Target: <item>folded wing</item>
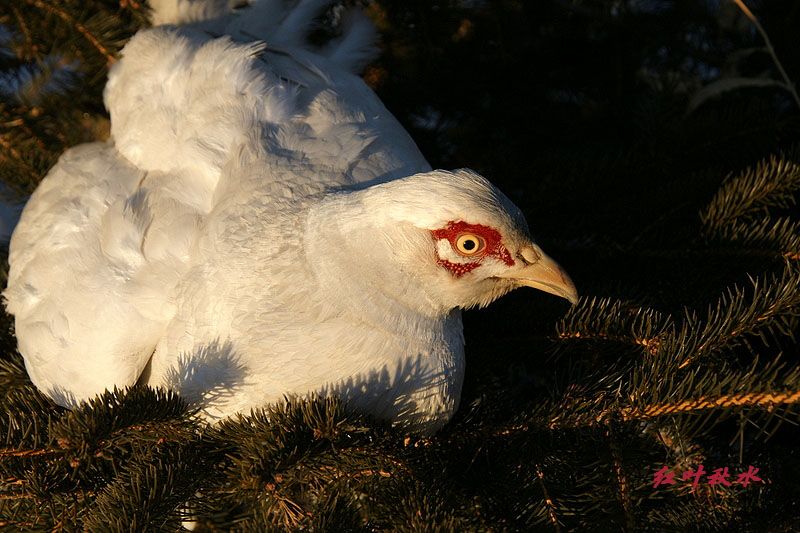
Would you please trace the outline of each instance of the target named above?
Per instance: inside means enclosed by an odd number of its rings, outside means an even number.
[[[175,289],[192,265],[194,247],[220,202],[253,188],[253,174],[229,171],[244,152],[263,159],[263,170],[256,177],[263,200],[305,196],[363,182],[387,181],[431,168],[403,129],[360,78],[350,73],[371,57],[373,33],[371,27],[360,14],[345,15],[342,36],[316,51],[304,45],[304,36],[327,1],[305,0],[290,4],[268,0],[256,3],[248,12],[231,13],[226,2],[164,1],[156,2],[156,19],[162,22],[194,22],[193,26],[152,28],[134,35],[110,73],[105,98],[111,117],[111,141],[80,146],[66,152],[29,200],[10,243],[8,287],[4,294],[9,312],[14,314],[19,345],[33,382],[61,404],[69,406],[115,386],[135,384],[175,312]]]

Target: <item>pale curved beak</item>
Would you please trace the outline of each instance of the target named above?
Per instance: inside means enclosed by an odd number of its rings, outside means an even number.
[[[512,267],[507,273],[498,277],[512,279],[520,285],[530,287],[565,298],[574,305],[578,300],[578,294],[574,284],[566,272],[552,259],[548,256],[534,243],[520,248],[517,259],[518,268]]]

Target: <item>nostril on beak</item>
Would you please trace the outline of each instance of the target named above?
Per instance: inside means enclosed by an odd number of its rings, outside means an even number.
[[[527,246],[520,248],[517,254],[517,257],[522,260],[525,265],[531,265],[537,263],[541,259],[541,255],[538,250],[531,246]]]

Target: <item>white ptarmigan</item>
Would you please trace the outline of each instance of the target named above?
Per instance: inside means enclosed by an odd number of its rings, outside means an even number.
[[[465,363],[460,309],[487,304],[518,286],[531,286],[575,301],[576,290],[566,274],[533,243],[520,210],[486,179],[469,170],[433,171],[403,128],[354,72],[371,58],[374,30],[362,13],[345,13],[343,35],[320,50],[304,43],[304,35],[329,0],[259,1],[242,11],[229,10],[228,1],[154,0],[154,24],[164,24],[135,34],[110,73],[104,99],[111,116],[111,140],[68,149],[31,197],[11,240],[6,308],[14,315],[19,347],[33,383],[60,404],[71,407],[108,389],[141,383],[172,388],[200,406],[206,419],[215,420],[294,395],[337,394],[355,408],[421,433],[432,433],[447,422],[458,406]]]

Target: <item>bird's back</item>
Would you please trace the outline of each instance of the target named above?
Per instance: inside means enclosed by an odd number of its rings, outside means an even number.
[[[110,73],[105,98],[111,117],[111,141],[80,146],[65,153],[29,200],[11,240],[9,283],[4,295],[15,320],[20,349],[34,383],[64,405],[71,405],[109,388],[134,384],[175,316],[180,299],[176,292],[188,275],[204,276],[199,258],[225,233],[226,217],[247,217],[231,205],[259,205],[259,212],[297,210],[327,190],[363,182],[382,182],[430,169],[409,136],[362,81],[349,71],[367,58],[371,31],[366,21],[353,14],[342,36],[322,51],[310,51],[302,39],[325,1],[302,0],[289,9],[286,3],[266,0],[239,14],[226,13],[221,2],[157,2],[156,19],[162,22],[195,22],[187,27],[162,26],[134,35]],[[208,8],[181,12],[180,5]]]

